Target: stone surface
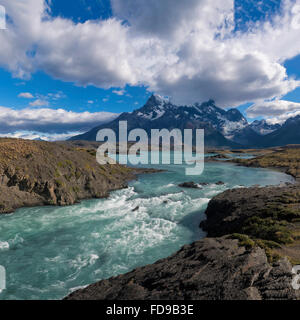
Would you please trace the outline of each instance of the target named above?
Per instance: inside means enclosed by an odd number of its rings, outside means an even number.
[[[185,188],[196,189],[200,189],[200,185],[199,185],[194,182],[186,182],[178,185],[180,186],[178,187]]]
[[[152,265],[137,269],[127,274],[99,282],[81,290],[76,291],[65,299],[70,300],[191,300],[255,300],[278,299],[297,299],[296,293],[291,286],[292,277],[291,272],[292,267],[287,260],[282,260],[276,264],[270,265],[263,249],[256,247],[248,251],[243,247],[239,246],[238,241],[224,238],[206,238],[191,245],[184,246],[180,251],[168,258],[159,261]]]
[[[207,219],[201,223],[200,227],[208,232],[208,236],[213,237],[217,237],[234,233],[240,233],[244,222],[251,217],[261,215],[262,210],[266,209],[268,205],[272,205],[278,208],[281,207],[295,207],[299,210],[300,192],[300,185],[290,185],[292,186],[280,187],[267,187],[263,188],[257,187],[228,190],[218,195],[211,200],[205,213]]]

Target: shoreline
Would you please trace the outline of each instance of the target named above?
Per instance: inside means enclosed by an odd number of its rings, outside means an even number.
[[[300,152],[295,154],[300,148],[295,148],[288,146],[284,147],[272,148],[258,150],[254,149],[246,149],[239,153],[246,153],[254,157],[250,159],[236,158],[232,158],[227,154],[235,154],[235,152],[223,150],[219,151],[216,156],[211,156],[206,159],[207,162],[212,162],[233,163],[239,166],[258,168],[266,169],[284,173],[294,178],[296,183],[300,183],[300,176],[297,171],[293,172],[294,165],[298,167],[298,159],[300,159]],[[292,160],[294,162],[288,162],[286,166],[281,165],[284,159],[283,155],[286,151],[286,153],[291,153],[293,157]],[[286,158],[289,159],[289,154]],[[270,162],[270,164],[267,163]]]
[[[110,196],[111,192],[120,190],[125,189],[129,186],[127,185],[115,189],[107,190],[108,194],[104,195],[105,196],[94,198],[96,197],[88,197],[79,199],[73,203],[69,204],[61,205],[53,205],[45,203],[31,206],[22,206],[14,208],[12,211],[2,212],[1,211],[0,215],[6,215],[13,214],[17,210],[25,208],[45,207],[48,206],[56,207],[63,206],[70,206],[75,205],[81,203],[81,201],[90,200],[102,199],[106,199]],[[249,167],[253,167],[265,169],[273,171],[281,172],[291,176],[295,179],[294,184],[300,183],[300,181],[293,176],[282,169],[277,167],[267,167],[255,166],[251,166],[244,164],[239,163],[233,159],[231,160],[223,160],[207,159],[206,162],[213,162],[217,163],[219,162],[226,163],[230,163],[234,164],[238,166]],[[152,168],[141,168],[129,167],[130,170],[132,170],[131,174],[134,175],[126,180],[126,184],[137,179],[139,175],[148,174],[153,174],[163,172],[165,171],[163,170]]]
[[[82,198],[77,200],[73,203],[69,204],[59,205],[46,204],[46,203],[30,206],[22,206],[14,208],[12,211],[6,212],[2,212],[0,213],[0,217],[2,216],[14,214],[17,210],[28,208],[28,209],[32,208],[49,207],[69,207],[80,204],[82,201],[95,200],[107,199],[110,197],[111,193],[117,191],[125,189],[129,188],[128,187],[128,185],[124,185],[119,188],[108,190],[107,189],[107,194],[101,197],[90,197]],[[133,176],[129,178],[126,180],[126,184],[130,183],[129,182],[137,180],[140,175],[149,174],[153,174],[163,172],[163,170],[149,169],[148,169],[131,168]]]
[[[287,173],[288,168],[285,169],[280,167],[268,167],[258,166],[260,165],[254,166],[250,165],[242,164],[239,163],[234,161],[229,161],[232,163],[237,164],[235,165],[244,167],[253,168],[258,168],[265,169],[277,172],[280,172],[285,174],[293,178],[295,182],[295,184],[299,184],[300,182],[300,178],[288,172]]]

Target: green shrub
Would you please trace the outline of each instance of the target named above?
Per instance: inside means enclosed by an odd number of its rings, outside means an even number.
[[[256,216],[247,220],[242,230],[245,234],[258,239],[268,240],[276,242],[280,244],[288,244],[293,242],[292,234],[287,228],[287,223],[283,221],[276,221],[271,218],[266,218],[264,219]]]
[[[56,179],[55,182],[58,187],[62,187],[64,185],[62,181],[58,179]]]
[[[239,240],[239,245],[241,246],[245,246],[248,250],[253,248],[254,246],[255,248],[255,243],[249,236],[242,234],[234,233],[236,234],[231,235],[230,237],[231,239],[235,239]]]

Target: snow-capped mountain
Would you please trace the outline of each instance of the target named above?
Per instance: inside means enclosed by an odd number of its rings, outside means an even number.
[[[152,95],[143,107],[130,113],[123,113],[118,118],[111,122],[97,127],[86,133],[72,138],[71,140],[84,140],[95,141],[97,133],[100,129],[107,128],[113,129],[118,136],[119,121],[127,121],[129,131],[136,128],[142,128],[150,134],[152,129],[167,129],[171,130],[177,128],[183,130],[188,128],[193,129],[205,129],[206,146],[224,146],[237,147],[238,145],[224,136],[231,136],[237,129],[247,127],[247,121],[239,112],[231,111],[226,111],[215,106],[215,104],[212,100],[202,104],[196,104],[192,106],[177,106],[171,103],[169,100],[157,95]]]
[[[268,124],[266,120],[262,120],[260,121],[256,120],[250,124],[250,127],[257,133],[261,135],[266,135],[271,133],[279,129],[280,129],[281,125],[279,124]]]
[[[167,99],[165,99],[157,95],[153,95],[148,101],[144,107],[134,112],[135,115],[153,122],[161,118],[173,118],[179,121],[185,121],[189,120],[194,121],[199,121],[209,123],[212,127],[220,132],[228,139],[232,139],[236,133],[248,126],[248,122],[237,109],[231,109],[226,111],[216,106],[213,100],[201,104],[197,104],[190,106],[177,106],[173,104]]]
[[[72,138],[71,140],[82,140],[95,141],[97,133],[101,129],[108,128],[113,129],[118,137],[119,121],[127,121],[128,127],[128,131],[138,128],[143,128],[150,135],[152,129],[167,129],[171,130],[177,128],[182,130],[187,129],[205,129],[205,145],[212,147],[236,147],[247,146],[251,147],[260,146],[263,137],[268,135],[271,132],[276,132],[280,125],[270,125],[264,121],[255,121],[251,125],[237,109],[231,109],[227,111],[216,106],[213,100],[201,104],[197,104],[189,106],[178,106],[171,103],[170,100],[157,95],[152,95],[143,107],[130,113],[123,113],[116,119],[109,123],[99,126],[84,134]]]

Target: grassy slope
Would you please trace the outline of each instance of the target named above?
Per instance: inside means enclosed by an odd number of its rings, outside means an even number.
[[[278,169],[286,173],[291,175],[297,179],[300,179],[300,147],[287,146],[287,147],[278,148],[274,149],[260,150],[261,155],[253,159],[240,159],[232,160],[235,162],[242,165],[252,167],[257,167]]]

